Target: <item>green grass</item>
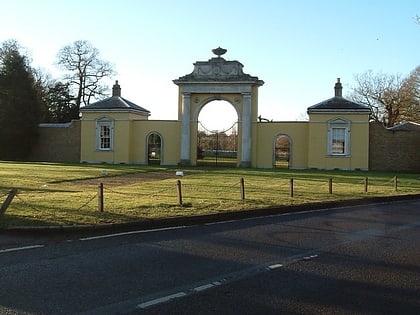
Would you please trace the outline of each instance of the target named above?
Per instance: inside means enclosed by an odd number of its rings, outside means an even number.
[[[377,196],[415,194],[420,193],[420,185],[419,174],[386,173],[355,171],[330,171],[308,170],[223,168],[200,167],[182,168],[185,175],[182,179],[175,176],[176,168],[172,167],[104,164],[98,165],[84,164],[24,163],[0,162],[0,204],[4,202],[9,191],[13,188],[18,188],[18,193],[5,213],[0,219],[0,227],[16,226],[69,225],[114,223],[153,218],[213,213],[275,206],[350,199]],[[98,211],[98,183],[104,184],[104,212]],[[177,180],[181,180],[183,204],[178,205]],[[240,181],[244,177],[245,187],[245,199],[241,200]],[[294,198],[289,195],[291,177],[294,182]],[[364,192],[364,178],[369,177],[368,193]],[[329,195],[328,182],[331,177],[333,182],[333,193]],[[393,177],[398,175],[398,191],[395,190]]]

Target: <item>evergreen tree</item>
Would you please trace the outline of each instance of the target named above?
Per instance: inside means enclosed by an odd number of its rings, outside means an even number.
[[[9,41],[4,43],[0,51],[0,159],[9,160],[22,160],[27,157],[36,141],[38,132],[39,115],[41,106],[40,96],[31,70],[28,64],[27,58],[20,53],[18,45],[15,41]]]
[[[47,100],[49,117],[49,122],[58,123],[62,123],[69,122],[79,116],[79,112],[76,106],[72,101],[73,98],[70,93],[69,88],[69,84],[65,84],[61,82],[55,82],[50,85],[47,92],[45,96]]]

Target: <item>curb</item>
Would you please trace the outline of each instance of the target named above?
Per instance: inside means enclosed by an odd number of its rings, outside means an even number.
[[[146,219],[121,223],[90,225],[31,226],[16,226],[0,228],[0,234],[53,234],[66,233],[89,232],[121,232],[139,229],[152,229],[169,227],[181,225],[189,226],[210,223],[272,215],[326,209],[390,202],[420,199],[420,194],[412,194],[408,195],[372,197],[339,201],[321,202],[295,205],[281,206],[253,209],[234,211],[213,214],[179,217],[172,217],[156,219]]]

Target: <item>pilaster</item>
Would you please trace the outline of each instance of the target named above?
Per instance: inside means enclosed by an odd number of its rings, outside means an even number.
[[[251,167],[251,93],[243,93],[243,102],[242,125],[242,145],[241,158],[240,167]]]
[[[182,93],[182,104],[181,108],[182,112],[181,135],[181,154],[180,161],[182,165],[190,165],[190,111],[191,93]]]

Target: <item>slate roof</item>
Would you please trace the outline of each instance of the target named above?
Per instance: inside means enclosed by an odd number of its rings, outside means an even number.
[[[120,96],[113,96],[102,100],[101,100],[83,107],[81,109],[82,113],[84,111],[106,110],[115,111],[133,111],[149,116],[151,112],[140,106],[135,104],[128,100]]]
[[[411,131],[420,130],[420,124],[408,121],[407,122],[403,122],[399,124],[392,127],[387,128],[387,130],[394,131]]]
[[[369,107],[365,105],[356,103],[339,96],[335,96],[331,98],[309,107],[308,108],[308,113],[318,112],[339,111],[350,111],[370,113],[371,111]]]
[[[335,92],[335,96],[312,106],[308,107],[307,112],[310,113],[325,113],[329,112],[364,113],[368,114],[372,112],[369,106],[353,102],[342,97],[342,85],[338,77],[334,87]]]

